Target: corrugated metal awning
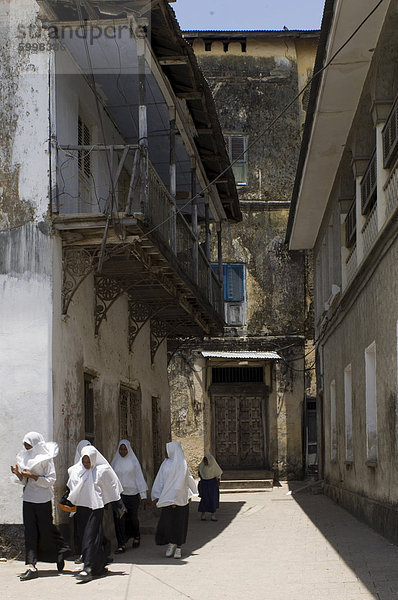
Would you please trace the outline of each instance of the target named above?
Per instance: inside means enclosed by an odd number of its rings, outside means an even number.
[[[256,360],[262,359],[275,360],[281,359],[277,352],[271,351],[258,352],[254,351],[243,351],[239,352],[227,351],[201,351],[202,356],[206,358],[240,359],[249,360],[251,359]]]

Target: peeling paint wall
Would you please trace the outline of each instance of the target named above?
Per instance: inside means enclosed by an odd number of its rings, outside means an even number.
[[[242,215],[242,223],[223,225],[223,263],[244,263],[246,276],[246,322],[244,326],[226,327],[223,337],[204,342],[207,349],[232,350],[249,350],[275,349],[283,358],[273,367],[273,384],[268,393],[267,418],[269,467],[275,470],[280,477],[297,478],[303,474],[303,415],[305,398],[315,391],[313,364],[303,358],[312,351],[312,285],[311,264],[304,252],[289,252],[284,242],[292,189],[296,170],[307,99],[302,97],[272,125],[282,110],[306,84],[311,75],[317,46],[317,38],[253,37],[246,38],[246,52],[242,51],[241,42],[229,41],[226,52],[223,41],[212,39],[210,52],[202,39],[195,39],[193,45],[198,61],[212,90],[223,132],[248,136],[248,184],[238,186]],[[212,449],[210,400],[208,388],[211,382],[211,369],[195,384],[201,360],[182,351],[169,368],[172,404],[172,420],[173,436],[186,442],[189,459]],[[217,263],[217,240],[213,235],[211,247],[213,261]],[[259,142],[251,145],[260,134]]]
[[[38,5],[28,0],[11,0],[1,4],[1,32],[3,36],[0,52],[0,77],[1,81],[0,102],[1,114],[7,116],[0,121],[0,230],[20,226],[34,219],[40,221],[46,217],[49,199],[49,181],[48,177],[49,161],[48,150],[49,128],[49,87],[48,68],[50,56],[44,35],[42,51],[27,50],[36,39],[37,29],[41,27],[37,20]]]
[[[144,327],[136,338],[130,354],[128,347],[128,316],[127,297],[121,296],[111,307],[96,336],[94,318],[95,295],[92,274],[82,283],[75,295],[67,317],[61,316],[61,253],[60,242],[55,246],[54,267],[54,332],[53,355],[54,405],[54,436],[62,450],[57,460],[58,481],[57,490],[61,495],[66,479],[66,470],[73,460],[77,442],[84,437],[84,373],[90,374],[93,378],[95,414],[95,444],[109,461],[113,458],[119,439],[119,396],[120,385],[141,391],[141,450],[135,447],[136,440],[131,439],[132,446],[136,449],[148,484],[150,487],[153,475],[152,396],[158,396],[162,412],[162,441],[164,445],[170,438],[169,391],[167,377],[167,360],[165,343],[158,349],[154,365],[151,365],[149,324]]]

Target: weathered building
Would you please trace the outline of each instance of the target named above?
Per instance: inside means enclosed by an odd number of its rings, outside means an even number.
[[[163,457],[164,443],[170,439],[170,411],[167,372],[167,344],[180,337],[211,335],[223,329],[222,284],[211,268],[209,251],[199,246],[196,216],[202,212],[208,234],[221,221],[241,219],[233,174],[228,172],[217,185],[208,184],[230,164],[211,94],[167,2],[94,2],[13,0],[2,4],[1,86],[0,163],[0,299],[1,449],[0,524],[21,524],[20,487],[11,485],[8,474],[25,432],[36,429],[59,444],[56,497],[63,492],[67,467],[72,463],[77,441],[87,437],[110,459],[121,436],[130,438],[149,484]],[[192,202],[196,189],[206,190],[200,203]],[[203,139],[198,133],[203,128],[209,132]]]
[[[288,232],[291,249],[313,248],[314,258],[315,320],[318,378],[318,399],[323,460],[321,464],[326,493],[385,535],[397,542],[398,447],[397,442],[398,254],[397,220],[398,208],[398,42],[396,34],[398,23],[398,2],[394,0],[381,3],[327,0],[315,70],[328,66],[312,85]],[[341,48],[360,24],[360,28],[348,43]],[[335,53],[337,57],[327,66]]]
[[[308,95],[305,91],[298,101],[293,100],[311,78],[318,38],[318,31],[189,31],[183,35],[191,43],[201,68],[211,88],[234,172],[243,219],[241,223],[223,225],[223,270],[226,325],[222,336],[208,338],[205,344],[197,344],[190,356],[183,349],[170,364],[173,435],[182,441],[194,468],[205,450],[213,452],[225,470],[271,469],[280,477],[298,478],[303,474],[303,467],[316,463],[316,452],[311,314],[311,272],[306,253],[289,251],[285,243],[286,227]],[[212,258],[216,263],[217,245],[212,243]],[[282,110],[293,101],[291,108]]]

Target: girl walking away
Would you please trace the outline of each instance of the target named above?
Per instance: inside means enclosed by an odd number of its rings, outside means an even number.
[[[179,443],[170,441],[166,446],[166,458],[161,465],[152,487],[152,501],[161,509],[161,513],[156,532],[156,544],[167,544],[166,557],[181,558],[181,546],[185,543],[187,534],[189,514],[189,503],[192,497],[197,495],[197,487],[188,467],[183,451]]]
[[[83,447],[81,460],[68,470],[69,478],[67,485],[70,491],[68,499],[72,503],[77,506],[77,510],[86,513],[87,521],[83,534],[82,543],[82,560],[85,568],[76,576],[82,582],[90,581],[95,576],[107,573],[105,566],[109,563],[109,541],[104,537],[102,525],[104,506],[109,503],[119,501],[122,491],[122,487],[115,473],[108,462],[93,445]]]
[[[204,457],[198,468],[200,479],[198,489],[201,500],[199,504],[198,511],[201,512],[201,520],[206,520],[206,512],[211,513],[211,521],[218,521],[214,514],[219,507],[219,484],[222,473],[222,471],[212,454],[208,453]]]
[[[113,512],[115,529],[118,545],[116,552],[117,554],[125,552],[125,546],[127,541],[131,538],[133,538],[132,548],[137,548],[140,544],[140,532],[138,516],[138,510],[141,499],[145,500],[147,496],[147,485],[142,472],[140,464],[128,440],[124,439],[119,442],[118,449],[112,461],[111,465],[119,479],[123,488],[123,492],[121,498],[127,511],[123,517],[119,519],[117,506],[113,505]]]
[[[25,562],[28,568],[20,577],[20,581],[27,581],[38,577],[37,561],[50,562],[55,562],[60,573],[64,567],[64,558],[70,554],[71,550],[61,535],[57,527],[53,524],[52,509],[53,487],[56,480],[56,473],[53,459],[59,452],[58,445],[54,442],[45,442],[43,436],[36,432],[28,432],[23,439],[23,450],[17,455],[16,466],[11,466],[11,470],[24,486],[23,497],[23,519],[25,530]]]

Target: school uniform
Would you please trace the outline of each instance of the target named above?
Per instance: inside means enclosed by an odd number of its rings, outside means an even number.
[[[180,546],[186,542],[189,516],[189,502],[197,493],[197,487],[188,467],[182,448],[177,442],[170,442],[166,445],[167,457],[161,465],[154,482],[151,494],[152,500],[157,500],[157,507],[162,509],[157,528],[155,540],[157,544],[168,544],[166,556],[174,555],[175,559],[181,557]]]
[[[33,447],[28,450],[24,448],[17,456],[17,464],[21,474],[25,469],[37,476],[37,480],[24,476],[19,482],[24,486],[23,495],[23,520],[25,531],[25,565],[35,565],[38,561],[56,563],[59,571],[63,569],[65,557],[71,553],[71,549],[61,535],[59,530],[53,523],[52,509],[53,489],[56,479],[56,473],[53,459],[59,452],[58,445],[53,442],[45,442],[43,436],[36,432],[29,432],[22,441]],[[26,579],[32,578],[27,571],[21,578]],[[30,570],[37,576],[37,569]]]
[[[117,553],[124,552],[127,541],[133,537],[133,547],[137,547],[140,542],[140,532],[138,515],[138,511],[141,499],[146,499],[147,495],[147,485],[142,472],[141,466],[128,440],[123,439],[118,443],[118,448],[112,461],[111,465],[119,479],[123,488],[121,499],[126,509],[125,515],[120,519],[117,510],[114,506],[113,512],[115,529],[118,545]],[[119,449],[123,444],[127,450],[127,455],[123,457],[120,454]]]
[[[88,581],[94,576],[105,574],[110,548],[109,541],[104,537],[102,524],[104,508],[106,504],[119,501],[122,491],[122,487],[116,475],[108,462],[96,448],[90,445],[82,449],[80,461],[68,470],[69,478],[67,485],[70,490],[68,500],[78,508],[82,507],[89,510],[87,522],[84,529],[82,541],[82,559],[84,566],[83,570],[77,575],[81,581]],[[88,469],[83,465],[83,456],[89,456],[91,465]]]

